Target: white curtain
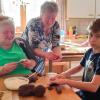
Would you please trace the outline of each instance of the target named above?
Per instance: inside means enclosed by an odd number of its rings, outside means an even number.
[[[26,22],[28,22],[31,18],[36,17],[40,15],[39,12],[40,14],[40,7],[43,2],[48,1],[52,1],[50,0],[2,0],[2,5],[0,5],[1,10],[3,6],[6,17],[7,16],[13,17],[12,18],[14,19],[15,23],[16,26],[20,26],[20,20],[21,22],[20,17],[20,6],[22,3],[22,1],[25,1],[26,3]]]
[[[16,0],[1,0],[2,5],[1,8],[3,7],[3,11],[5,12],[5,15],[13,18],[15,23],[15,26],[20,26],[20,7],[19,9],[20,6],[16,4],[16,1],[15,3]]]
[[[4,15],[4,8],[2,2],[2,0],[0,0],[0,15]]]
[[[66,6],[67,8],[67,0],[56,0],[56,1],[59,6],[59,10],[57,20],[59,21],[61,29],[65,30],[66,32],[67,27],[66,22],[67,16],[66,12],[67,13],[66,9],[67,10]]]

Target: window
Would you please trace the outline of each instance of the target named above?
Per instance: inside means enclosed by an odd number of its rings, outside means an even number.
[[[41,4],[42,4],[46,1],[55,1],[53,0],[1,0],[3,5],[4,14],[13,18],[15,23],[16,29],[16,31],[23,31],[25,28],[27,22],[32,18],[36,17],[40,15],[40,8]]]
[[[2,4],[3,4],[4,15],[6,15],[12,17],[14,20],[15,21],[15,24],[16,26],[20,26],[20,14],[19,13],[20,13],[20,5],[17,4],[16,2],[14,2],[14,0],[9,0],[9,1],[8,0],[2,0]],[[15,1],[16,1],[16,0]]]

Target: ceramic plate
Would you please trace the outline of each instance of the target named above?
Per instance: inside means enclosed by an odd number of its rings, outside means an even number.
[[[4,80],[4,84],[7,89],[14,90],[18,90],[18,89],[21,85],[28,84],[29,83],[29,79],[24,77],[8,77],[10,78],[7,78]]]

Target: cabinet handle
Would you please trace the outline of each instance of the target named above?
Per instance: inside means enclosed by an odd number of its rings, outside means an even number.
[[[99,16],[100,16],[100,14],[96,15]]]
[[[89,14],[89,16],[95,16],[93,14]]]

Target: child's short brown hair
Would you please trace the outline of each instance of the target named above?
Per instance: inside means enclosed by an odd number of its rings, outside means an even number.
[[[90,32],[91,32],[95,33],[100,32],[100,19],[96,19],[90,27]]]

